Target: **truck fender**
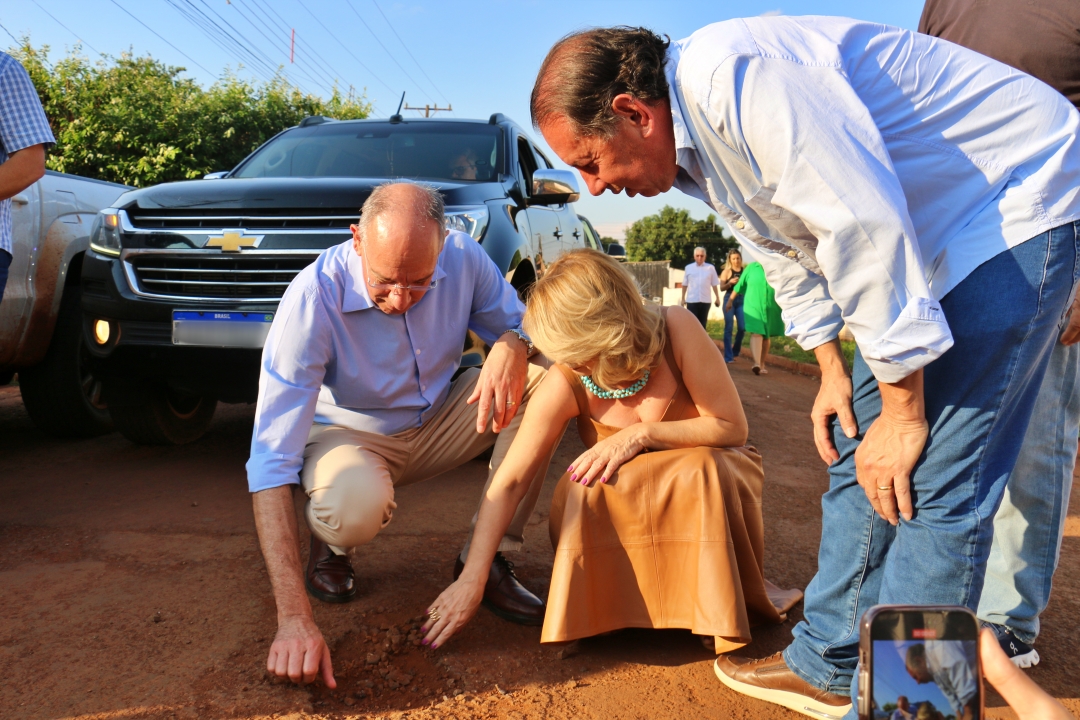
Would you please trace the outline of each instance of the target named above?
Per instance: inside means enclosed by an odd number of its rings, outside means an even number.
[[[52,223],[46,233],[32,272],[34,296],[30,317],[19,348],[11,364],[15,367],[29,367],[41,361],[48,349],[52,337],[64,290],[69,281],[77,285],[78,278],[68,278],[75,259],[85,253],[89,246],[89,234],[95,215],[90,213],[76,213],[63,216]]]

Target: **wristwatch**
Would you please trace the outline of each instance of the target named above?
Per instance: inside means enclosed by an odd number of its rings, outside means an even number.
[[[502,334],[512,333],[517,336],[519,340],[526,344],[527,352],[527,356],[532,356],[535,351],[535,347],[531,340],[524,332],[515,328],[506,330]]]

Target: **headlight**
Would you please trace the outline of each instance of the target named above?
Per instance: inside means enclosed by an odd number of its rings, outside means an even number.
[[[101,211],[95,219],[91,234],[90,244],[92,249],[101,254],[118,257],[122,248],[120,240],[120,210],[109,208]]]
[[[446,207],[445,218],[447,230],[455,230],[467,233],[476,240],[480,241],[488,223],[489,215],[486,206],[476,206],[462,207]]]

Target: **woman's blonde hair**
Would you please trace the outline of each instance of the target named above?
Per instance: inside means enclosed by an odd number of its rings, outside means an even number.
[[[742,255],[741,251],[737,248],[732,248],[727,251],[725,257],[725,261],[722,267],[722,271],[726,271],[732,268],[731,261],[731,257],[734,253],[739,256],[742,260]]]
[[[638,285],[626,269],[610,256],[590,249],[567,252],[548,268],[542,279],[535,284],[529,297],[523,325],[536,347],[552,361],[576,367],[596,361],[591,377],[598,386],[610,390],[620,384],[640,378],[645,370],[655,364],[663,350],[665,338],[664,319],[658,307],[644,304]]]

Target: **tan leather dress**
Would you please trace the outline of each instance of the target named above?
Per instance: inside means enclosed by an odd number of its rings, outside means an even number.
[[[764,538],[761,505],[763,477],[761,458],[753,448],[697,448],[644,452],[621,467],[607,483],[584,487],[563,476],[557,485],[552,503],[549,528],[555,557],[541,642],[563,642],[629,627],[690,629],[695,634],[715,637],[717,653],[729,652],[750,642],[753,625],[784,622],[786,612],[803,597],[799,590],[781,590],[765,580],[763,573]],[[573,387],[579,407],[578,426],[582,440],[588,447],[620,430],[591,419],[586,392],[578,376],[566,366],[556,365]],[[699,417],[668,343],[663,351],[678,387],[661,421],[672,421]]]

